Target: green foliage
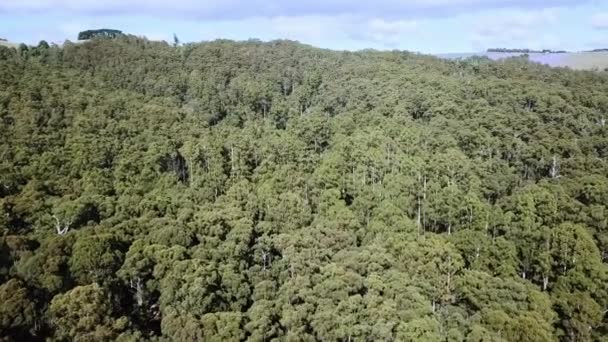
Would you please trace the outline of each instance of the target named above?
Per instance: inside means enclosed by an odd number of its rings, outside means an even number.
[[[108,29],[98,29],[96,30],[88,30],[80,32],[79,32],[78,36],[78,40],[85,40],[95,38],[116,38],[123,35],[122,31],[118,30]]]
[[[0,331],[6,336],[20,337],[24,339],[33,337],[29,333],[35,333],[34,327],[38,320],[35,303],[31,301],[31,293],[20,280],[12,279],[0,286],[0,303],[3,303],[0,307]]]
[[[106,291],[95,283],[90,285],[76,287],[66,293],[55,296],[51,302],[49,307],[50,323],[55,329],[55,333],[54,338],[58,340],[87,341],[93,340],[98,341],[111,341],[124,329],[127,323],[126,318],[114,319],[112,315],[113,310],[111,302]]]
[[[123,256],[121,252],[121,244],[113,235],[94,235],[92,236],[79,238],[73,246],[69,264],[70,272],[78,284],[101,283],[105,283],[110,281],[123,262]]]
[[[81,32],[83,39],[102,37],[79,44],[24,46],[0,50],[0,340],[125,341],[602,341],[608,334],[608,162],[608,96],[608,73],[553,69],[518,58],[494,62],[484,58],[450,61],[404,52],[335,52],[286,41],[219,41],[197,44],[155,42],[109,30]]]
[[[68,265],[72,251],[73,239],[70,237],[53,237],[46,238],[43,242],[34,252],[26,252],[15,265],[15,269],[16,273],[30,284],[52,295],[68,290],[72,285],[72,278],[68,270]]]

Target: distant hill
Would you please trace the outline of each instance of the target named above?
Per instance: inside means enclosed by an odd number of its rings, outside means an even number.
[[[603,70],[608,68],[608,51],[597,50],[592,52],[578,52],[556,53],[532,53],[518,52],[490,52],[468,53],[461,53],[439,54],[438,57],[451,60],[460,59],[465,59],[473,57],[486,57],[492,60],[501,60],[513,57],[518,57],[524,55],[532,62],[548,65],[552,67],[566,67],[577,70]]]
[[[590,52],[569,53],[562,56],[564,57],[560,59],[560,66],[564,66],[569,67],[573,69],[584,70],[603,70],[608,69],[608,50],[599,50]]]
[[[0,38],[0,46],[15,47],[16,47],[20,44],[11,42],[4,38]]]
[[[567,53],[567,51],[563,50],[555,50],[545,49],[541,50],[523,49],[498,48],[491,48],[486,51],[489,53]]]

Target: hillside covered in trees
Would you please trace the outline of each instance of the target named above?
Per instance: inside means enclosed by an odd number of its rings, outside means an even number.
[[[0,49],[0,332],[3,341],[608,341],[608,276],[608,73],[543,67],[519,57],[496,62],[481,58],[451,61],[403,52],[334,52],[285,41],[214,42],[176,46],[123,35],[114,39],[93,39],[87,43]]]

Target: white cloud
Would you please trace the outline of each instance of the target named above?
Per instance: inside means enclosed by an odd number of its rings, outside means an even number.
[[[582,6],[598,0],[376,0],[309,0],[305,2],[281,0],[119,0],[11,0],[0,0],[0,15],[8,13],[13,17],[29,18],[32,13],[45,18],[40,24],[57,39],[75,37],[78,31],[91,28],[112,27],[137,35],[145,35],[153,39],[171,39],[171,33],[176,32],[185,42],[225,38],[238,40],[250,38],[270,39],[287,38],[318,46],[341,49],[378,48],[394,48],[425,51],[466,51],[498,47],[563,48],[562,43],[573,40],[562,35],[564,22],[573,28],[570,10],[590,7]],[[59,20],[60,24],[48,24]],[[557,9],[547,8],[555,5]]]
[[[518,48],[545,49],[555,49],[560,48],[562,42],[559,37],[552,33],[551,26],[559,24],[559,18],[563,9],[552,8],[532,11],[514,10],[504,10],[499,13],[488,14],[477,17],[473,26],[473,33],[471,39],[474,46],[478,49],[485,49],[493,47]]]
[[[379,18],[368,19],[358,16],[343,15],[339,16],[295,16],[289,17],[285,16],[269,18],[246,19],[247,25],[259,28],[269,28],[269,36],[291,39],[314,44],[326,40],[340,41],[353,40],[377,44],[380,47],[394,47],[406,39],[408,35],[414,34],[418,28],[417,21],[401,20],[387,20]]]
[[[51,11],[72,13],[101,14],[123,14],[136,15],[141,14],[161,16],[173,15],[188,16],[209,19],[238,19],[254,17],[299,16],[330,16],[345,15],[388,18],[394,20],[405,17],[434,17],[452,15],[457,12],[462,13],[486,9],[505,8],[537,9],[546,7],[548,0],[377,0],[373,1],[361,0],[318,0],[298,1],[276,0],[174,0],[170,1],[162,0],[104,0],[0,0],[0,12],[47,12]],[[576,6],[593,0],[552,0],[551,6]]]
[[[608,29],[608,12],[603,12],[605,13],[598,13],[594,15],[591,19],[591,24],[593,28],[603,30]]]
[[[601,48],[606,48],[608,45],[608,37],[603,37],[599,38],[594,38],[589,40],[585,45],[585,49],[591,50]]]
[[[418,28],[418,22],[411,20],[384,20],[379,18],[375,18],[368,21],[364,27],[357,32],[354,37],[358,36],[364,40],[376,42],[388,47],[395,46],[407,38],[407,36],[416,32]]]
[[[281,16],[270,18],[258,18],[259,27],[269,27],[272,35],[281,36],[288,39],[299,40],[306,42],[316,41],[333,36],[342,36],[346,31],[351,30],[352,18],[345,16],[332,17],[326,16]]]

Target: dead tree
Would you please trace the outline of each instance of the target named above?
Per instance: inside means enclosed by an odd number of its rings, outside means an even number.
[[[66,234],[69,230],[72,223],[72,220],[67,220],[62,223],[56,215],[52,215],[56,222],[55,224],[55,228],[58,235],[62,235]]]
[[[271,257],[270,253],[266,252],[267,251],[262,251],[263,270],[265,272],[270,265],[271,261]]]
[[[552,161],[552,165],[550,170],[550,174],[551,178],[555,179],[560,177],[559,172],[559,166],[557,161],[557,157],[554,155]]]
[[[138,306],[142,306],[144,301],[143,284],[142,286],[141,278],[137,277],[135,283],[132,278],[131,280],[130,278],[130,286],[135,292],[135,298]]]

